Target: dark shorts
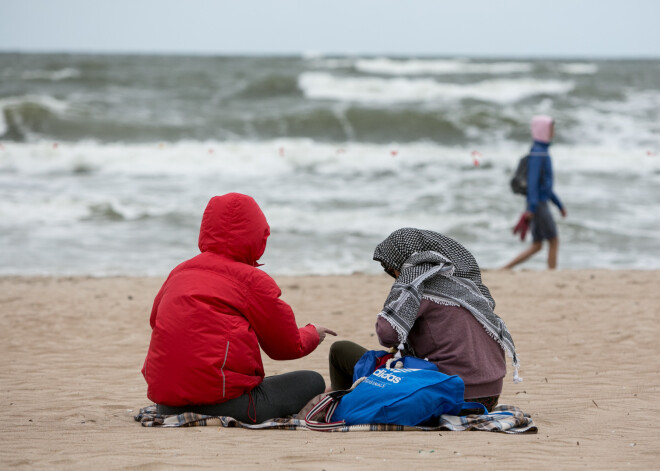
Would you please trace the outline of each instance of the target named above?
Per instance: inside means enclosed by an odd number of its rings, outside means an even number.
[[[557,231],[555,222],[553,218],[547,201],[539,202],[533,217],[531,225],[531,232],[534,242],[540,242],[544,240],[549,240],[557,237]]]

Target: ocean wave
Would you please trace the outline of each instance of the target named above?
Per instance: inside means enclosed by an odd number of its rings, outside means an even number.
[[[635,90],[621,91],[622,99],[591,101],[581,106],[574,107],[569,114],[561,116],[562,120],[574,123],[565,129],[557,128],[562,137],[576,143],[599,145],[606,148],[645,147],[652,152],[660,152],[660,129],[657,124],[660,120],[660,92],[652,90],[639,91]]]
[[[47,198],[37,197],[33,191],[31,195],[24,194],[22,189],[19,194],[12,197],[5,197],[0,199],[0,215],[2,219],[0,226],[3,230],[12,227],[40,227],[44,225],[51,225],[66,224],[83,220],[89,213],[86,203],[81,199],[68,195],[51,195]]]
[[[273,229],[264,268],[278,274],[378,272],[371,259],[374,245],[398,226],[417,226],[444,232],[465,244],[486,268],[501,266],[520,249],[510,230],[524,206],[524,198],[512,194],[507,184],[518,160],[530,147],[529,118],[543,112],[557,119],[557,137],[551,148],[556,191],[568,209],[568,218],[556,218],[563,242],[559,263],[563,268],[660,266],[658,215],[660,211],[660,61],[516,60],[337,57],[208,57],[33,55],[0,54],[0,248],[1,273],[166,274],[177,262],[195,255],[201,212],[211,196],[235,191],[253,196],[263,208]],[[530,268],[545,268],[544,257],[530,259]]]
[[[326,69],[349,69],[353,68],[354,63],[356,59],[350,58],[326,58],[322,56],[319,55],[315,56],[311,56],[303,57],[312,67]]]
[[[377,143],[429,141],[455,145],[528,140],[528,120],[534,113],[548,113],[558,119],[558,135],[564,143],[644,146],[657,152],[659,111],[657,61],[643,62],[554,60],[497,61],[465,59],[339,57],[277,58],[237,58],[123,57],[31,56],[18,60],[0,53],[0,139],[9,142],[83,142],[91,139],[107,143],[133,143],[197,141],[265,141],[282,137],[313,139],[322,142],[366,142]],[[67,81],[21,79],[22,75],[37,78],[47,71],[52,79],[73,75],[80,70],[81,78]],[[532,65],[531,72],[509,75],[495,75],[514,71]],[[375,76],[355,66],[372,69]],[[439,74],[455,70],[459,75]],[[83,165],[81,173],[90,171]]]
[[[95,110],[91,107],[43,96],[25,96],[0,99],[0,139],[8,142],[86,142],[92,140],[108,143],[143,143],[162,142],[174,147],[181,142],[218,142],[266,141],[283,137],[315,140],[319,142],[409,143],[428,141],[448,145],[472,145],[495,142],[528,142],[528,118],[534,113],[545,112],[554,116],[559,124],[557,131],[561,142],[581,145],[606,144],[615,148],[643,146],[654,152],[660,151],[660,141],[657,124],[660,119],[660,92],[652,91],[622,90],[608,100],[594,101],[583,87],[576,88],[568,98],[560,95],[535,95],[544,89],[537,81],[526,81],[506,82],[496,80],[467,85],[430,84],[431,91],[422,100],[418,92],[406,103],[401,96],[377,97],[394,101],[349,100],[346,93],[341,101],[310,98],[304,106],[279,108],[272,106],[238,116],[211,108],[184,119],[188,111],[165,109],[156,116],[156,110],[140,107],[130,116],[118,114],[115,110]],[[359,94],[364,88],[352,89],[345,87],[343,91]],[[90,167],[78,166],[80,173],[90,173]],[[259,98],[249,102],[252,107],[259,105]],[[555,93],[562,86],[554,84]],[[395,85],[385,82],[384,88]],[[335,95],[342,90],[330,90]]]
[[[38,80],[59,81],[71,78],[77,78],[82,74],[78,69],[72,68],[64,68],[56,71],[42,70],[36,70],[24,71],[20,77],[24,80]]]
[[[492,168],[510,170],[530,145],[514,143],[466,146],[443,145],[430,142],[404,143],[323,143],[309,139],[277,139],[263,142],[182,141],[177,143],[113,144],[92,142],[60,143],[56,146],[47,141],[36,143],[5,143],[0,150],[0,174],[7,178],[50,178],[97,179],[131,177],[150,179],[159,177],[245,179],[268,177],[278,178],[299,171],[305,174],[332,175],[344,177],[377,178],[395,176],[403,171],[415,173],[431,167],[470,168],[477,159],[481,170]],[[649,154],[644,147],[615,147],[606,142],[602,145],[569,146],[560,144],[553,145],[553,158],[559,170],[586,173],[598,172],[646,176],[660,170],[660,155]]]
[[[266,142],[185,141],[172,144],[61,143],[56,149],[48,142],[26,144],[5,142],[0,150],[0,244],[21,253],[20,259],[6,251],[0,254],[0,271],[16,274],[49,266],[57,273],[74,269],[82,273],[119,271],[128,274],[157,266],[164,274],[178,262],[197,253],[195,245],[201,212],[211,196],[236,191],[253,196],[260,203],[273,229],[266,262],[280,273],[335,273],[369,269],[374,244],[397,227],[414,226],[438,230],[458,238],[478,255],[483,267],[498,267],[516,252],[509,230],[525,201],[508,190],[508,179],[518,160],[530,145],[494,143],[478,147],[438,145],[433,143],[343,144],[322,143],[309,139],[279,139]],[[559,144],[552,149],[556,191],[569,210],[571,226],[560,220],[565,259],[561,266],[572,267],[607,262],[606,257],[618,254],[660,266],[656,243],[660,157],[649,156],[640,148],[574,147]],[[592,226],[600,221],[618,222],[594,233]],[[589,230],[589,244],[584,244],[584,230]],[[586,252],[591,258],[579,258]]]
[[[106,222],[139,221],[152,221],[156,220],[168,225],[182,225],[196,222],[192,212],[183,212],[170,206],[165,205],[152,204],[146,204],[143,202],[136,204],[130,201],[125,201],[115,198],[111,198],[103,200],[97,197],[97,201],[86,203],[86,214],[77,214],[77,220],[81,222]]]
[[[23,140],[26,136],[39,128],[38,124],[55,115],[60,115],[64,113],[70,108],[67,102],[45,95],[23,95],[25,96],[8,97],[0,99],[0,137],[16,140]]]
[[[598,73],[598,65],[591,63],[565,63],[558,65],[558,69],[562,72],[567,74],[582,75],[590,75]]]
[[[356,59],[354,66],[356,70],[367,73],[389,75],[420,75],[467,74],[503,74],[526,73],[530,72],[535,68],[533,64],[526,62],[489,62],[477,63],[465,59],[443,60],[397,59],[383,58],[376,58],[372,59]]]
[[[294,77],[279,75],[271,75],[248,84],[239,94],[240,97],[254,99],[260,99],[295,95],[299,95],[300,91],[297,85],[297,79]]]
[[[386,143],[394,141],[405,142],[426,141],[424,140],[456,144],[464,142],[466,137],[461,117],[448,117],[434,110],[426,110],[406,108],[398,109],[377,109],[367,106],[349,106],[328,109],[323,108],[283,115],[265,116],[257,116],[249,124],[261,138],[275,139],[281,136],[296,138],[311,138],[321,142],[361,142]]]
[[[298,83],[306,98],[384,104],[427,101],[432,100],[458,101],[468,99],[499,103],[513,103],[529,97],[540,95],[557,95],[570,92],[575,86],[573,81],[541,80],[531,78],[486,80],[471,84],[442,83],[428,78],[412,79],[403,78],[389,79],[373,77],[347,77],[318,72],[304,72],[299,77]]]

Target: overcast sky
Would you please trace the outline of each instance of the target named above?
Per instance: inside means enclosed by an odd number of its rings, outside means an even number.
[[[362,54],[566,57],[660,57],[660,0],[322,0],[100,0],[0,0],[0,51],[34,51],[235,54]]]

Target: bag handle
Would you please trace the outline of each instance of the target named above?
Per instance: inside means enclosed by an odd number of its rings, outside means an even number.
[[[320,431],[334,431],[342,429],[345,425],[345,421],[328,422],[339,403],[339,399],[344,394],[337,398],[331,393],[327,395],[312,408],[305,417],[304,420],[306,426],[309,430]],[[324,422],[316,420],[316,418],[322,415],[326,421]]]

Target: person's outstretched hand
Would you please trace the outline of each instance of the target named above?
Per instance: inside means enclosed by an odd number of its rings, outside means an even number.
[[[329,334],[335,336],[337,335],[335,331],[332,330],[322,326],[318,326],[314,325],[320,337],[319,344],[324,340],[327,334]]]
[[[567,216],[567,212],[565,208],[562,208],[560,211],[563,218],[565,218]]]

